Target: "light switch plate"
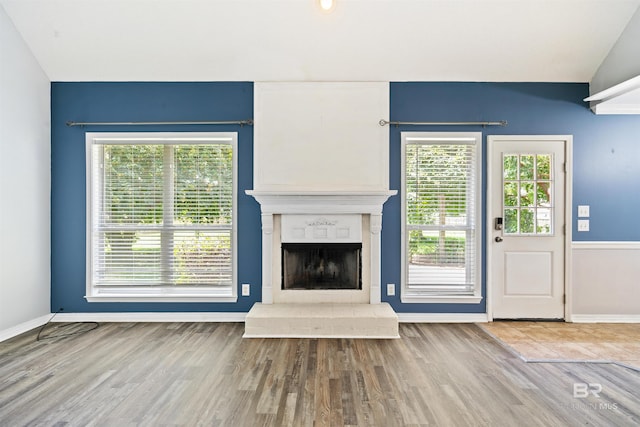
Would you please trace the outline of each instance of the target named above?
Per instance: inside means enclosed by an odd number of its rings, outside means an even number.
[[[587,219],[581,219],[579,220],[578,221],[578,231],[589,231],[589,226],[590,221]]]
[[[581,218],[586,218],[590,217],[590,206],[588,205],[579,205],[578,208],[578,217]]]
[[[250,284],[242,284],[242,296],[249,296],[250,294]]]

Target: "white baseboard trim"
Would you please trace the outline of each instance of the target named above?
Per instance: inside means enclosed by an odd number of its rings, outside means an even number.
[[[0,331],[0,342],[7,340],[14,337],[38,327],[43,325],[48,322],[51,317],[51,313],[31,320],[20,324],[10,328]]]
[[[128,313],[121,312],[117,313],[58,313],[51,322],[85,322],[89,321],[98,322],[245,322],[247,313],[193,312],[180,313],[160,312],[134,312]],[[404,323],[477,323],[488,322],[488,316],[484,313],[397,313],[399,322]]]
[[[630,315],[608,314],[571,314],[571,322],[576,323],[640,323],[640,315]]]
[[[488,322],[488,317],[486,313],[397,313],[398,319],[400,323],[483,323]]]
[[[214,312],[134,312],[128,313],[121,312],[117,313],[57,313],[51,322],[245,322],[247,313],[241,312],[232,312],[228,313]],[[479,323],[488,322],[488,316],[484,313],[397,313],[399,322],[404,323]],[[13,327],[0,332],[0,342],[21,334],[44,324],[51,318],[51,313]],[[640,316],[635,316],[635,320],[620,320],[623,316],[615,316],[601,321],[599,315],[598,320],[574,320],[574,322],[625,322],[629,323],[640,322]],[[585,315],[574,315],[580,317]],[[589,318],[594,316],[585,316]]]
[[[231,312],[227,313],[221,312],[120,312],[116,313],[59,313],[54,317],[53,322],[244,322],[247,314],[243,312]]]

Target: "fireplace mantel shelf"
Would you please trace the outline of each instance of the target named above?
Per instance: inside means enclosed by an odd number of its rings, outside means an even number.
[[[397,194],[397,190],[371,191],[270,191],[246,190],[246,194],[252,196],[260,203],[262,213],[279,214],[298,214],[314,213],[318,214],[325,213],[339,214],[344,213],[358,213],[381,214],[383,205],[389,197]]]

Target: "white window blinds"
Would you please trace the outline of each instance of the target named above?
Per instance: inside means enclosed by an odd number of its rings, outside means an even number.
[[[428,134],[408,136],[403,134],[403,176],[404,240],[405,260],[404,267],[405,293],[412,294],[471,295],[476,291],[478,275],[478,236],[479,169],[478,162],[480,139],[474,135],[432,136]]]
[[[209,289],[212,295],[233,296],[234,261],[235,136],[188,136],[162,137],[154,134],[143,136],[136,135],[104,136],[94,133],[89,144],[91,158],[91,208],[90,212],[91,294],[129,294],[135,292],[153,296],[154,292],[164,294],[178,294],[195,288],[205,295]]]

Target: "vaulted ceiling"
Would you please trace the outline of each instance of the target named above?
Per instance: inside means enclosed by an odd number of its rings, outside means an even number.
[[[0,0],[2,5],[51,80],[56,81],[374,81],[526,81],[589,82],[640,4],[640,0],[339,0],[333,13],[322,13],[313,0]]]

